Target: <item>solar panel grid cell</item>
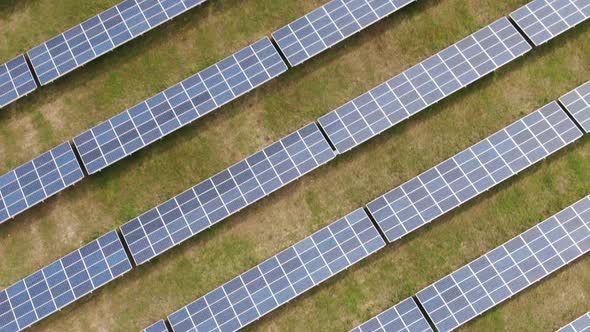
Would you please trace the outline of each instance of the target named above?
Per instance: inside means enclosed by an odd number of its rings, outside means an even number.
[[[416,0],[333,0],[273,33],[273,38],[292,66],[296,66],[376,22]]]
[[[0,64],[0,108],[1,108],[13,102],[23,96],[35,90],[37,86],[27,63],[23,55],[21,55],[3,64]]]
[[[432,330],[426,319],[412,298],[408,298],[399,303],[376,316],[352,330],[350,332],[432,332]]]
[[[535,0],[511,13],[513,19],[529,38],[538,46],[548,41],[588,19],[590,16],[590,0]]]
[[[287,67],[267,37],[245,48],[231,56],[177,84],[74,138],[74,143],[89,174],[93,174],[159,139],[250,91],[286,71]]]
[[[206,0],[126,0],[36,47],[30,50],[28,54],[41,85],[45,85],[109,51],[200,4]]]
[[[175,332],[190,331],[235,331],[247,325],[355,263],[382,248],[385,244],[363,209],[358,209],[262,263],[172,314],[167,318]]]
[[[561,103],[562,103],[568,112],[569,112],[585,131],[586,133],[590,133],[590,81],[568,93],[560,98]]]
[[[369,210],[391,243],[482,193],[573,142],[582,136],[581,132],[556,102],[552,102],[469,148],[380,197],[367,205]]]
[[[168,328],[166,326],[164,321],[162,320],[159,321],[151,325],[142,331],[143,332],[169,332]]]
[[[320,118],[319,122],[339,152],[343,153],[353,148],[430,106],[529,51],[531,47],[506,18],[502,18],[404,72]]]
[[[590,330],[590,312],[588,312],[567,325],[558,330],[558,332],[589,332]]]
[[[416,295],[439,331],[450,331],[474,318],[533,284],[590,251],[590,195],[564,210],[447,276],[424,289]]]
[[[335,154],[315,124],[312,123],[253,155],[245,159],[125,224],[121,229],[135,262],[141,264],[208,228],[240,210],[266,196],[334,158]]]
[[[4,332],[19,331],[44,318],[123,274],[131,269],[131,265],[116,231],[112,231],[97,239],[14,284],[0,292],[0,330]]]
[[[0,223],[7,220],[50,197],[69,186],[73,185],[82,179],[84,175],[69,143],[66,142],[32,160],[5,174],[0,177]]]

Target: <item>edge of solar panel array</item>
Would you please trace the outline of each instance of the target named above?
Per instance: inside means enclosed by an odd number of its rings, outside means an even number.
[[[316,127],[321,132],[316,122],[312,122],[296,130],[284,137],[266,146],[254,153],[229,166],[221,171],[216,173],[211,176],[204,179],[191,187],[180,192],[171,198],[144,212],[144,213],[156,209],[163,204],[174,199],[180,195],[200,184],[211,179],[216,176],[225,172],[234,166],[270,147],[288,136],[299,132],[305,128],[312,126]],[[299,179],[307,173],[305,173],[300,176],[284,184],[273,192],[266,194],[256,201],[246,205],[228,215],[220,220],[209,226],[206,229],[213,227],[219,223],[251,205],[263,199],[274,192],[283,188],[289,184]],[[145,261],[137,262],[134,254],[130,252],[130,255],[133,261],[136,265],[140,265],[144,264],[173,248],[201,233],[202,231],[186,238],[168,248]],[[324,165],[336,157],[336,153],[331,147],[326,137],[322,133],[322,138],[330,148],[332,152],[332,154],[330,158],[309,171],[310,172]],[[126,233],[123,229],[124,226],[132,222],[135,219],[140,217],[138,216],[120,226],[119,229],[123,237],[123,241],[128,248],[130,248],[130,244],[126,236]]]
[[[125,154],[108,163],[100,168],[92,171],[88,170],[86,163],[82,159],[81,163],[88,174],[95,174],[119,161],[128,157],[134,153],[152,144],[170,134],[184,127],[206,115],[209,114],[234,101],[240,97],[251,92],[275,78],[286,72],[288,68],[281,56],[280,58],[284,66],[280,72],[274,76],[272,76],[265,82],[237,95],[231,100],[212,109],[205,114],[197,118],[179,126],[171,131],[164,134],[161,137],[146,144],[129,154]],[[128,111],[134,107],[146,102],[148,100],[165,92],[167,89],[159,92],[137,104],[87,130],[73,138],[75,150],[81,155],[76,139],[87,132],[91,132],[95,128],[105,123],[109,123],[109,121],[115,117]],[[259,43],[267,39],[273,49],[279,54],[276,46],[272,43],[268,37],[264,37],[235,52],[212,65],[213,66],[227,59],[232,57],[236,54],[251,47],[251,46]],[[209,68],[210,66],[202,69],[188,77],[189,78],[194,76]],[[175,86],[182,83],[186,78],[181,81],[171,86]],[[80,144],[85,144],[85,142]]]
[[[590,331],[590,311],[577,318],[573,321],[567,324],[558,330],[557,332],[586,332]]]
[[[142,330],[142,332],[169,332],[169,330],[165,323],[165,321],[161,319],[161,320],[158,321],[149,326]]]
[[[277,47],[280,52],[288,62],[291,67],[295,67],[302,64],[307,61],[316,56],[334,47],[343,41],[351,37],[369,27],[384,19],[402,9],[419,0],[412,0],[406,3],[405,3],[394,11],[382,17],[362,28],[354,32],[343,39],[330,46],[327,47],[321,51],[308,57],[302,61],[296,63],[292,63],[291,60],[280,46],[276,43]],[[278,31],[283,29],[290,25],[296,21],[305,17],[311,13],[322,8],[328,4],[325,4],[309,12],[276,30],[271,33],[272,39],[276,42],[275,35]]]
[[[72,154],[74,154],[74,159],[80,171],[82,176],[72,183],[67,185],[63,188],[56,192],[46,197],[42,200],[35,203],[29,206],[24,210],[3,220],[0,219],[0,225],[10,220],[31,208],[41,203],[50,198],[55,196],[67,188],[73,186],[84,179],[85,175],[82,169],[79,161],[76,157],[75,152],[72,146],[69,141],[62,143],[51,149],[28,161],[1,175],[0,176],[1,177],[34,160],[38,157],[46,153],[51,153],[51,151],[63,145],[67,144]]]
[[[56,259],[50,263],[42,267],[2,289],[0,289],[0,293],[5,291],[22,281],[24,284],[26,279],[45,269],[55,263],[60,262],[65,258],[74,253],[78,252],[83,248],[94,242],[98,243],[100,239],[114,233],[116,237],[116,241],[120,244],[126,260],[118,263],[128,262],[129,268],[125,269],[122,273],[84,294],[70,301],[46,315],[21,328],[17,326],[19,331],[28,328],[42,320],[60,311],[64,308],[81,299],[88,296],[97,290],[126,274],[133,269],[129,256],[125,250],[125,243],[124,243],[116,230],[112,230],[101,235],[95,239],[86,243],[78,248]],[[65,274],[66,269],[61,262],[62,268]],[[66,274],[66,278],[69,286],[69,278]],[[107,257],[104,257],[104,261],[107,262]],[[85,271],[89,269],[85,265]],[[15,311],[12,307],[10,311]],[[100,248],[101,252],[103,249],[101,246]],[[111,269],[107,265],[107,269]],[[6,301],[10,301],[9,297]],[[80,261],[83,261],[83,256]],[[91,280],[90,275],[88,280]],[[17,322],[16,317],[14,322]],[[31,310],[34,312],[35,308]],[[32,299],[28,298],[31,302]],[[60,296],[64,294],[63,292]],[[110,244],[115,242],[111,242]]]
[[[413,297],[409,297],[375,315],[349,331],[350,332],[374,332],[395,331],[418,332],[433,332],[426,315],[418,306],[417,300]],[[418,320],[413,321],[410,325],[407,325],[402,316],[413,310],[417,310],[420,316]],[[387,322],[384,324],[380,318],[393,310],[398,316],[392,321]],[[405,325],[398,330],[397,327],[392,327],[388,324],[399,319]],[[398,308],[408,303],[413,308],[401,314]],[[379,328],[369,330],[363,328],[366,327],[371,328],[371,322],[379,322]],[[421,322],[423,328],[418,331],[418,327],[414,325]]]
[[[507,27],[513,28],[518,36],[523,40],[527,47],[523,51],[518,54],[513,54],[513,58],[507,62],[497,65],[495,69],[482,75],[476,79],[465,84],[461,83],[460,88],[430,104],[428,104],[417,111],[397,122],[374,135],[341,151],[340,148],[336,147],[339,154],[347,152],[363,144],[372,138],[377,136],[394,127],[400,123],[429,108],[452,95],[464,89],[481,79],[530,52],[533,48],[523,35],[506,16],[499,18],[448,46],[440,50],[434,54],[422,60],[416,64],[403,70],[385,81],[341,105],[337,108],[319,117],[317,121],[322,130],[327,133],[325,128],[326,124],[324,119],[330,116],[330,114],[335,113],[343,107],[366,95],[370,95],[373,90],[377,89],[386,84],[391,80],[400,76],[405,75],[406,72],[419,66],[423,63],[449,49],[456,46],[462,42],[470,38],[474,38],[473,36],[487,28],[493,31],[492,26],[505,23]],[[508,51],[512,53],[511,47],[507,47]],[[331,143],[335,146],[341,142]],[[329,135],[327,135],[331,142],[332,140]],[[500,40],[502,44],[505,42]],[[485,50],[482,52],[487,54]],[[470,61],[466,60],[467,64]]]
[[[510,126],[520,121],[534,113],[540,111],[546,107],[553,104],[557,104],[558,109],[566,115],[566,118],[574,124],[573,128],[577,131],[574,139],[570,142],[565,142],[565,145],[547,155],[543,158],[528,165],[514,174],[504,179],[495,185],[483,192],[478,194],[465,202],[461,202],[456,206],[438,216],[434,219],[418,227],[419,228],[423,227],[433,222],[437,219],[461,206],[472,199],[490,190],[500,184],[521,173],[531,167],[548,158],[561,150],[574,143],[584,136],[584,134],[579,128],[576,121],[574,121],[569,117],[567,112],[555,101],[553,101],[511,123],[499,130],[486,137],[472,145],[460,151],[448,158],[419,174],[395,187],[373,200],[366,204],[367,208],[372,215],[369,205],[395,189],[400,187],[432,169],[447,161],[452,159],[456,156],[465,151],[495,135],[503,131]],[[376,223],[379,229],[383,234],[387,234],[378,221]],[[392,243],[400,239],[400,238],[391,239],[386,235],[388,242]],[[413,231],[405,234],[402,237],[406,236]]]
[[[510,13],[509,17],[511,18],[512,23],[518,27],[520,33],[526,36],[527,40],[533,43],[537,47],[541,46],[549,42],[558,36],[574,28],[589,18],[587,17],[581,21],[580,21],[568,26],[565,30],[561,31],[556,34],[552,34],[549,38],[542,41],[538,42],[530,35],[526,32],[525,27],[521,25],[520,20],[514,17],[515,14],[520,11],[524,11],[526,9],[530,11],[529,6],[534,3],[538,3],[542,1],[537,0],[533,0],[522,6]],[[547,0],[542,0],[544,4],[547,3]],[[535,14],[535,18],[540,21],[540,20]],[[560,17],[562,20],[566,20],[564,18]],[[544,26],[545,30],[548,28]],[[587,11],[590,13],[590,10]],[[534,13],[531,14],[534,15]]]
[[[545,219],[537,223],[524,231],[517,234],[517,235],[495,247],[485,253],[453,270],[453,271],[433,282],[416,293],[416,298],[420,305],[425,306],[419,296],[420,293],[433,286],[440,281],[452,275],[463,268],[494,251],[495,250],[502,247],[513,240],[519,238],[528,231],[535,229],[540,225],[560,214],[568,210],[573,208],[584,201],[590,202],[590,194]],[[582,253],[570,261],[532,282],[524,288],[519,290],[514,294],[506,298],[502,299],[489,308],[480,313],[476,313],[476,315],[453,328],[453,330],[458,328],[466,324],[476,318],[491,310],[498,305],[510,299],[514,296],[526,290],[526,289],[535,285],[583,257],[586,253],[582,252]],[[433,322],[438,331],[445,331],[438,326]],[[430,317],[431,316],[429,312],[425,310],[426,316]],[[590,212],[590,210],[586,210],[585,212]]]
[[[282,253],[294,247],[307,239],[311,239],[313,235],[317,234],[343,219],[346,219],[348,224],[347,217],[358,212],[363,213],[365,218],[369,221],[370,225],[369,229],[373,229],[377,235],[374,239],[380,240],[379,246],[371,252],[367,252],[367,255],[345,267],[344,269],[332,274],[304,291],[300,294],[296,294],[294,297],[264,313],[259,317],[240,327],[243,328],[259,320],[264,316],[290,302],[304,293],[309,291],[342,272],[346,270],[375,253],[384,248],[387,244],[375,225],[371,220],[371,216],[363,208],[359,208],[321,228],[291,245],[283,249],[247,270],[240,273],[210,291],[181,307],[180,309],[176,310],[165,318],[170,322],[170,317],[176,313],[181,311],[191,304],[220,288],[222,288],[229,282],[241,276],[251,270],[259,266]],[[360,246],[364,248],[364,243]],[[171,328],[174,332],[174,327]]]
[[[25,56],[25,54],[20,54],[15,57],[7,61],[0,65],[1,66],[7,65],[7,63],[13,61],[22,57],[23,61],[27,67],[27,71],[31,76],[33,78],[32,81],[34,84],[34,88],[27,92],[23,94],[18,94],[18,92],[17,91],[18,96],[7,103],[3,105],[0,104],[0,109],[1,109],[22,98],[36,90],[39,86],[36,80],[35,81],[36,75],[29,64]]]
[[[587,81],[574,89],[568,92],[559,98],[559,101],[568,114],[570,115],[579,126],[582,129],[587,133],[590,133],[590,81]],[[574,103],[579,102],[579,101],[584,103],[581,109],[576,110],[572,110],[571,107],[573,103],[569,103],[565,101],[568,98],[576,93],[576,100]],[[581,89],[586,89],[589,93],[583,97],[580,93]],[[587,119],[579,118],[586,116]]]
[[[39,81],[40,85],[43,86],[47,85],[77,69],[99,58],[109,52],[139,37],[144,34],[141,34],[122,43],[116,46],[110,50],[83,63],[69,70],[46,82]],[[31,58],[29,54],[30,51],[39,47],[43,45],[48,41],[53,39],[74,28],[105,12],[117,7],[121,3],[119,3],[99,13],[88,18],[80,23],[75,25],[56,35],[28,50],[26,54],[29,59]],[[202,4],[208,0],[200,0],[200,1],[184,11],[164,21],[163,21],[147,30],[143,33],[146,33],[163,24],[169,22],[180,15]],[[39,80],[39,76],[37,73],[37,69],[31,64],[30,68],[37,78]]]

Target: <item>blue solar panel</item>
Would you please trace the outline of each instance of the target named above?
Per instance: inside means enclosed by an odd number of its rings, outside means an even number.
[[[37,322],[125,273],[131,269],[131,265],[116,231],[111,231],[81,248],[71,253],[5,289],[0,292],[0,330],[4,332],[19,331]]]
[[[66,142],[32,160],[5,174],[0,177],[0,224],[29,208],[41,202],[47,198],[76,183],[82,179],[84,175],[69,143]]]
[[[41,85],[45,85],[79,67],[89,62],[163,23],[206,1],[204,0],[125,0],[117,5],[97,15],[32,49],[27,52]]]
[[[277,44],[292,66],[296,66],[356,33],[411,3],[417,0],[333,0],[276,31],[272,35]]]
[[[162,320],[159,321],[151,325],[142,331],[143,332],[169,332],[168,328],[166,326],[164,321]]]
[[[568,112],[569,112],[585,131],[586,133],[590,133],[590,81],[568,93],[560,98],[561,103],[562,103]]]
[[[195,331],[235,331],[249,324],[350,266],[384,247],[385,243],[363,209],[359,209],[317,232],[244,273],[172,314],[168,318],[174,332]]]
[[[89,174],[95,173],[159,139],[265,83],[287,70],[286,65],[268,38],[264,38],[214,65],[192,76],[149,99],[74,138],[74,143]]]
[[[37,85],[23,55],[21,55],[5,63],[0,65],[0,108],[1,108],[13,102],[23,96],[33,91],[37,88]]]
[[[417,294],[418,299],[437,328],[439,332],[451,331],[480,315],[532,285],[590,251],[590,195],[532,228],[424,289]]]
[[[550,40],[590,18],[590,0],[535,0],[511,13],[513,19],[534,44],[538,46]]]
[[[398,239],[497,185],[580,138],[582,134],[573,122],[556,102],[552,102],[480,142],[396,188],[368,204],[369,210],[391,243]]]
[[[589,332],[590,330],[590,312],[588,312],[569,324],[561,328],[558,332]]]
[[[531,50],[531,46],[506,18],[502,18],[404,72],[335,110],[319,118],[320,124],[340,153],[348,151],[384,131],[430,106]]]
[[[432,330],[426,319],[412,298],[407,298],[398,304],[388,309],[352,330],[350,332],[432,332]]]
[[[312,123],[277,142],[180,194],[166,202],[123,225],[121,230],[135,262],[139,265],[208,228],[253,203],[333,159],[336,155],[317,126]]]

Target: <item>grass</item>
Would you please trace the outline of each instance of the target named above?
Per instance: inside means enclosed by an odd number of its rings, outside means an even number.
[[[356,208],[590,79],[590,25],[584,24],[394,128],[176,248],[34,326],[31,331],[128,331],[141,329]],[[301,127],[468,34],[523,5],[527,0],[423,0],[401,11],[251,93],[124,160],[12,220],[0,226],[0,288],[4,288],[32,272],[285,135]],[[396,303],[590,193],[590,141],[587,137],[566,149],[337,276],[252,325],[248,330],[275,331],[345,331]],[[268,0],[213,0],[16,102],[0,112],[0,174],[11,169],[247,45],[322,4],[322,0],[290,1]],[[461,328],[466,331],[551,331],[587,311],[590,294],[590,261],[588,256]],[[11,58],[119,1],[21,0],[0,4],[0,25],[3,29],[0,59]]]

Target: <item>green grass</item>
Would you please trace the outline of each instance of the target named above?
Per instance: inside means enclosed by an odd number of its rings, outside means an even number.
[[[341,157],[172,250],[34,326],[32,331],[136,331],[163,317],[251,267],[414,176],[590,79],[590,25],[584,24]],[[302,126],[485,25],[523,5],[528,0],[423,0],[401,11],[212,114],[188,126],[0,226],[0,288],[4,288],[32,272]],[[345,331],[405,298],[590,193],[590,140],[586,137],[575,144],[365,260],[253,324],[248,330],[279,331]],[[212,0],[41,89],[0,111],[0,172],[1,174],[257,40],[321,4],[323,0],[290,1],[268,0]],[[587,311],[590,288],[590,261],[586,257],[465,326],[464,331],[551,331]],[[115,0],[89,1],[57,0],[20,0],[0,3],[0,26],[3,30],[0,59],[9,59],[119,1]]]

